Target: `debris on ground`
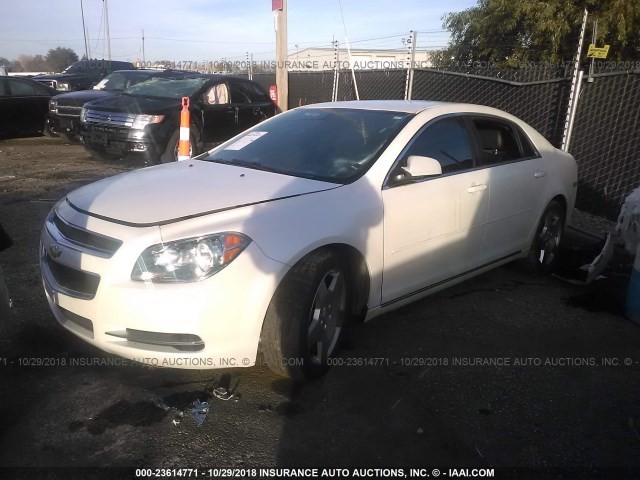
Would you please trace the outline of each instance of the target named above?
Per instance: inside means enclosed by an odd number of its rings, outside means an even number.
[[[193,402],[193,406],[191,410],[192,415],[198,426],[202,426],[204,422],[209,411],[209,402],[201,402],[197,400]]]
[[[224,401],[228,401],[235,397],[233,392],[228,390],[224,387],[217,387],[212,392],[215,397],[219,399]]]

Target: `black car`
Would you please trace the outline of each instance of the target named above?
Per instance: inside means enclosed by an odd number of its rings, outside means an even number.
[[[103,157],[118,158],[130,153],[141,154],[152,163],[176,161],[177,151],[182,96],[190,98],[190,131],[192,156],[204,150],[205,146],[224,141],[267,118],[275,114],[276,108],[266,91],[254,82],[236,77],[224,75],[213,75],[185,72],[174,72],[130,87],[119,95],[93,101],[85,104],[81,114],[81,136],[88,150]]]
[[[0,139],[38,135],[44,131],[48,111],[49,99],[56,93],[53,89],[27,78],[23,78],[8,76],[0,76]]]
[[[90,89],[111,72],[119,70],[134,70],[135,66],[129,62],[102,60],[80,60],[65,69],[62,73],[42,75],[34,77],[35,80],[48,86],[58,91],[58,93],[73,91]]]
[[[155,76],[166,74],[170,71],[158,70],[122,70],[110,73],[90,90],[85,90],[56,95],[49,101],[49,116],[47,120],[49,128],[52,132],[62,135],[68,140],[74,142],[79,141],[80,127],[80,112],[84,103],[120,93],[129,87]]]

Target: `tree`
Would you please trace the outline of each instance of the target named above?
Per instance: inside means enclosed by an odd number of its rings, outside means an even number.
[[[68,66],[75,62],[79,59],[77,54],[72,49],[63,47],[57,47],[57,48],[49,50],[45,58],[47,64],[50,70],[57,72],[64,70]]]
[[[451,32],[452,38],[449,46],[442,53],[438,61],[443,62],[452,58],[458,61],[490,61],[505,65],[516,65],[523,61],[571,61],[575,55],[584,9],[589,10],[589,20],[598,20],[598,44],[611,44],[609,59],[618,60],[637,59],[640,54],[640,2],[631,0],[478,0],[478,5],[458,13],[450,13],[443,16],[443,26]],[[587,38],[590,42],[591,31],[589,27]]]
[[[31,72],[43,72],[48,71],[47,63],[42,55],[28,56],[30,55],[20,55],[17,60],[18,63],[22,65],[23,69],[22,71]]]

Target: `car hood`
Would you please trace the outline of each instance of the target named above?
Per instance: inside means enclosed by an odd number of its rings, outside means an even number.
[[[105,98],[116,94],[119,92],[96,90],[83,90],[81,91],[73,92],[57,95],[53,98],[59,106],[82,106],[86,103],[101,98]]]
[[[121,94],[116,96],[112,96],[95,100],[88,104],[86,108],[102,111],[142,114],[158,114],[167,111],[179,112],[181,103],[180,99],[167,99],[137,96]]]
[[[82,74],[66,74],[60,73],[58,74],[51,74],[39,75],[32,78],[37,81],[40,80],[73,80],[82,78],[83,79],[87,78],[88,75]]]
[[[165,224],[230,209],[328,190],[340,186],[336,184],[193,159],[174,163],[136,170],[98,181],[69,193],[66,198],[73,208],[89,215],[122,224],[140,227]]]

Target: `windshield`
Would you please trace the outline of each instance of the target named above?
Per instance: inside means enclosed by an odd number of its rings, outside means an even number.
[[[365,173],[384,149],[411,118],[412,114],[384,111],[349,109],[323,109],[303,108],[279,115],[268,122],[255,127],[240,137],[224,144],[201,158],[205,160],[224,163],[336,183],[349,183]]]
[[[112,91],[122,91],[126,88],[137,84],[150,78],[152,74],[145,72],[129,72],[125,74],[119,72],[115,72],[110,74],[93,87],[95,90]]]
[[[206,78],[186,78],[182,79],[170,78],[153,78],[151,80],[126,88],[124,93],[134,95],[146,96],[164,98],[180,98],[186,96],[190,96],[196,93],[210,79]]]

